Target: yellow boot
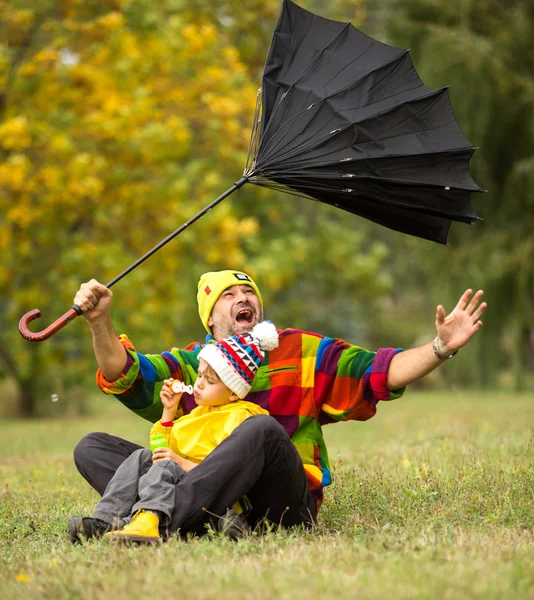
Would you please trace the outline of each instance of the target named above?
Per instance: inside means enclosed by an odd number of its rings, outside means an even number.
[[[161,539],[158,528],[159,524],[159,518],[156,514],[143,510],[139,510],[134,515],[129,523],[123,529],[108,532],[104,536],[105,539],[115,541],[142,543],[148,544],[161,543]]]

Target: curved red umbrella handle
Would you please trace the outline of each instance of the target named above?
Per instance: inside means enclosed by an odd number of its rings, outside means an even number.
[[[33,342],[39,342],[47,339],[64,327],[82,313],[81,309],[75,304],[71,309],[45,329],[39,332],[32,333],[28,328],[28,324],[32,321],[40,317],[41,313],[39,309],[34,309],[25,314],[20,320],[19,325],[19,331],[24,339]]]

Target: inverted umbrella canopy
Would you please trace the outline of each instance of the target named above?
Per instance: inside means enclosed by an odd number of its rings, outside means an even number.
[[[469,172],[469,161],[475,150],[456,122],[446,88],[432,90],[424,86],[414,68],[408,51],[386,45],[367,36],[351,25],[319,17],[299,7],[289,0],[284,0],[267,59],[257,109],[258,121],[254,129],[245,174],[251,183],[308,196],[396,230],[440,243],[446,243],[451,220],[473,224],[478,218],[471,208],[470,193],[483,191],[473,180]]]
[[[413,67],[408,51],[388,46],[365,35],[351,25],[319,17],[299,7],[289,0],[283,0],[281,14],[273,36],[258,97],[248,156],[243,176],[229,189],[105,285],[111,287],[225,198],[247,182],[318,200],[363,217],[392,229],[445,244],[451,221],[474,223],[478,218],[471,208],[470,193],[483,191],[469,175],[469,162],[474,150],[455,120],[446,88],[431,90],[424,86]],[[19,321],[19,332],[28,341],[44,341],[82,313],[75,304],[70,310],[41,332],[32,333],[27,325],[41,314],[37,308],[29,312]]]

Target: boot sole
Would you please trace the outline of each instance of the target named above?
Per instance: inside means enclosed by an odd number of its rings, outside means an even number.
[[[98,527],[94,525],[86,530],[83,522],[85,518],[78,516],[73,516],[68,519],[68,531],[69,539],[72,544],[82,544],[92,538],[99,539],[108,531],[113,528],[111,526],[105,527],[107,528]]]

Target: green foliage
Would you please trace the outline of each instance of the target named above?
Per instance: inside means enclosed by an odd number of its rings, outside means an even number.
[[[233,0],[115,0],[106,2],[3,0],[0,45],[0,276],[0,376],[16,381],[21,413],[30,414],[53,392],[83,398],[83,387],[93,385],[94,359],[81,318],[44,344],[31,345],[19,338],[17,323],[22,314],[37,306],[44,315],[31,329],[43,328],[69,309],[79,284],[93,277],[108,282],[232,185],[244,168],[257,89],[280,6],[279,0],[240,2]],[[293,326],[341,337],[365,346],[411,346],[431,338],[437,301],[450,310],[465,286],[484,287],[490,305],[482,334],[450,369],[455,378],[473,384],[493,385],[504,368],[514,373],[517,387],[526,386],[527,358],[532,345],[534,284],[531,271],[534,249],[530,188],[534,177],[533,143],[532,8],[527,0],[512,3],[432,0],[386,1],[377,6],[367,2],[300,0],[298,4],[327,18],[350,21],[384,41],[411,48],[415,65],[428,87],[451,83],[451,100],[459,121],[475,145],[482,147],[471,161],[476,177],[490,192],[474,199],[474,208],[485,219],[474,228],[453,226],[450,248],[438,248],[424,241],[394,233],[327,206],[246,185],[114,287],[113,317],[118,331],[128,333],[140,351],[153,352],[204,337],[194,302],[198,276],[206,270],[237,267],[250,271],[262,287],[268,315],[280,326]]]
[[[411,48],[416,68],[427,85],[434,88],[450,82],[451,101],[459,122],[474,145],[480,148],[472,159],[473,175],[489,191],[482,197],[473,197],[475,210],[484,220],[472,228],[455,228],[451,233],[451,249],[444,270],[433,268],[443,251],[434,248],[421,258],[432,285],[451,300],[457,295],[458,285],[483,287],[490,305],[483,333],[478,339],[478,352],[473,354],[473,360],[464,361],[463,378],[488,386],[495,385],[501,368],[505,365],[514,369],[517,388],[526,386],[527,358],[532,349],[531,335],[534,329],[534,274],[531,267],[534,262],[534,215],[530,190],[534,177],[534,69],[532,61],[534,30],[534,7],[529,0],[502,3],[497,0],[473,1],[411,0],[406,2],[396,2],[387,24],[392,43]]]

